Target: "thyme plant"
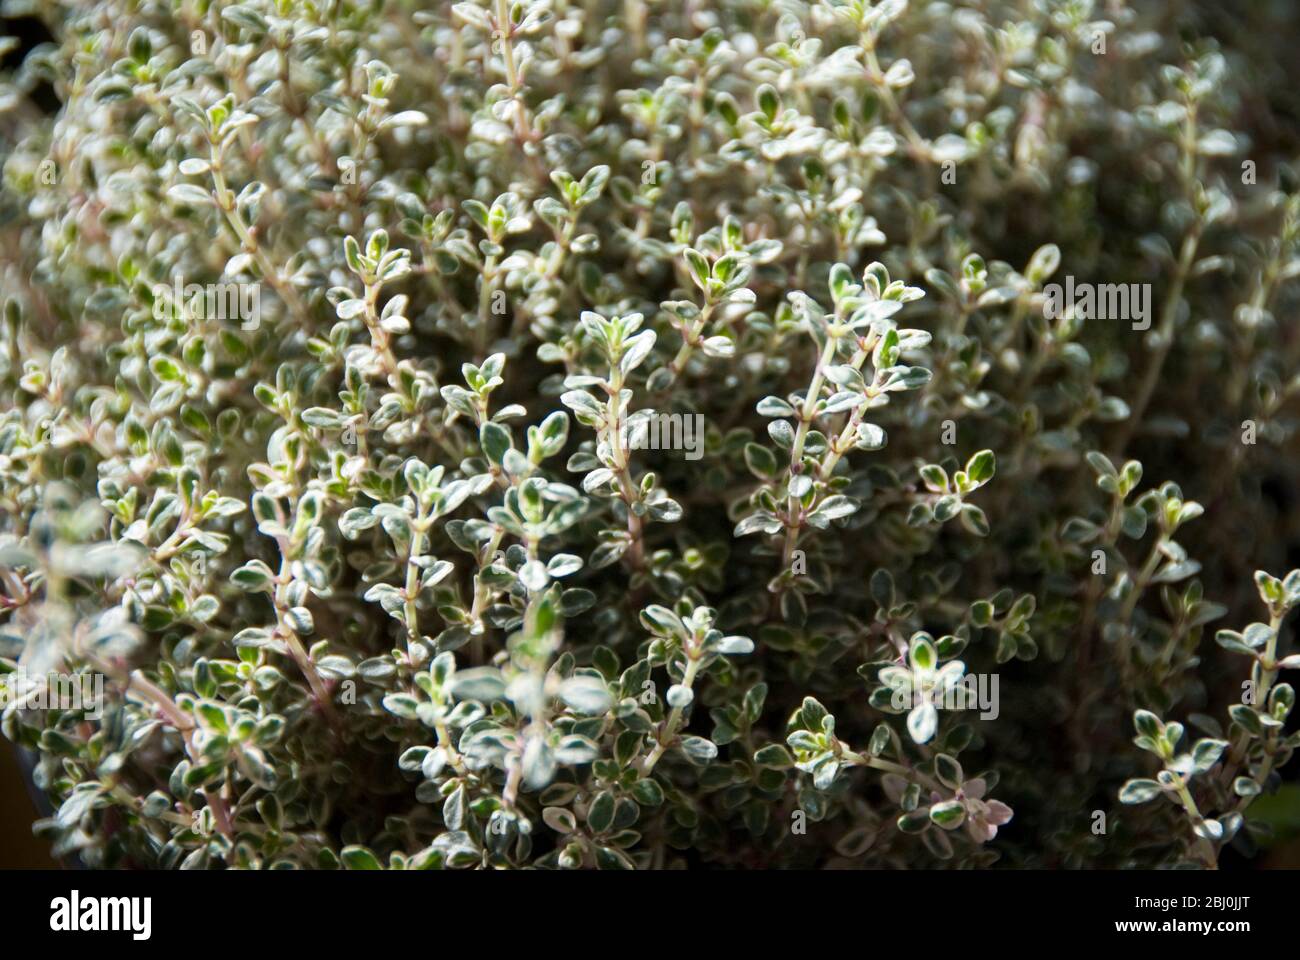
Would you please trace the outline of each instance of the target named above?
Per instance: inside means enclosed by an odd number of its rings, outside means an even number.
[[[1292,169],[1300,112],[1283,69],[1297,15],[1285,5],[1058,0],[719,0],[715,3],[584,0],[244,0],[7,0],[8,14],[39,16],[53,39],[5,59],[0,216],[0,702],[5,736],[38,756],[36,780],[56,810],[35,826],[59,854],[99,867],[230,868],[1204,866],[1269,841],[1251,803],[1277,790],[1296,745],[1290,612],[1300,603],[1296,513],[1300,194]],[[93,678],[103,693],[84,702],[61,695]]]

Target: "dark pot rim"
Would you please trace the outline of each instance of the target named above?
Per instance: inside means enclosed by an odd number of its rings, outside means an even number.
[[[12,743],[19,771],[37,819],[51,818],[55,811],[50,799],[35,783],[34,777],[36,768],[39,762],[39,754]],[[79,869],[84,867],[79,855],[73,855],[54,859],[57,864],[65,868]]]
[[[46,794],[35,785],[34,778],[35,770],[40,758],[33,752],[14,744],[14,750],[24,785],[35,810],[43,818],[52,816],[54,812],[52,804]]]

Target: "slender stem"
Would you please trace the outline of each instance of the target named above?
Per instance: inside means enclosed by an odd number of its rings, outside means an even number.
[[[377,304],[381,284],[366,279],[365,283],[363,320],[371,337],[372,349],[381,358],[388,383],[396,390],[398,386],[397,368],[398,364],[390,345],[390,338],[387,332],[382,328]]]
[[[1226,786],[1231,784],[1235,778],[1246,755],[1251,738],[1250,734],[1242,728],[1233,739],[1221,778],[1221,783]],[[1284,614],[1273,612],[1270,618],[1270,635],[1263,654],[1263,662],[1275,664],[1277,645]],[[1277,669],[1262,668],[1259,689],[1254,692],[1254,705],[1265,704],[1277,675]]]
[[[1169,293],[1164,303],[1158,329],[1156,349],[1131,407],[1130,414],[1121,429],[1117,450],[1123,452],[1142,418],[1152,398],[1164,364],[1172,347],[1173,335],[1184,288],[1197,252],[1204,224],[1198,217],[1184,238]],[[1196,112],[1194,104],[1188,104],[1181,142],[1182,153],[1179,172],[1185,194],[1191,198],[1196,176]]]
[[[292,578],[291,563],[287,548],[282,546],[281,568],[277,581],[274,600],[277,617],[278,633],[282,636],[291,656],[307,681],[314,697],[329,718],[333,718],[331,697],[328,689],[288,619],[289,604],[288,597],[288,586]]]
[[[404,613],[407,630],[407,646],[408,654],[413,644],[420,640],[417,602],[420,588],[421,568],[416,562],[424,553],[426,541],[426,529],[427,519],[421,511],[416,517],[412,527],[412,537],[409,550],[404,593]]]
[[[827,480],[831,477],[839,461],[851,447],[859,425],[873,401],[880,393],[881,379],[878,371],[874,382],[867,387],[866,397],[851,413],[840,432],[831,442],[822,462],[818,468],[817,474],[820,479]],[[874,333],[854,358],[853,365],[855,369],[860,369],[874,342],[875,338]]]
[[[134,690],[146,697],[181,735],[185,742],[188,754],[196,763],[201,753],[195,740],[197,725],[193,718],[183,711],[168,694],[137,670],[124,677],[127,691]],[[233,842],[234,828],[226,800],[221,794],[205,788],[202,792],[213,813],[218,829],[226,839]],[[92,655],[87,655],[86,660],[103,673],[111,675],[116,672],[110,664]]]
[[[826,342],[819,357],[809,388],[799,413],[799,422],[791,452],[789,475],[791,480],[803,471],[803,450],[814,416],[824,376],[824,370],[832,362],[839,339],[828,331]],[[782,571],[789,571],[802,523],[800,498],[794,494],[789,493],[785,521],[786,533],[782,561]]]
[[[875,50],[875,37],[865,33],[862,39],[869,79],[876,86],[890,116],[901,128],[915,158],[924,161],[930,161],[931,155],[928,145],[915,128],[902,109],[888,84],[884,82],[884,74],[880,67]]]
[[[251,232],[239,214],[233,193],[228,187],[221,164],[221,157],[217,148],[213,144],[210,161],[217,205],[238,241],[242,250],[252,255],[262,274],[302,324],[306,324],[308,317],[305,306],[293,285],[281,278],[277,269]]]
[[[859,766],[865,766],[901,776],[910,781],[915,782],[931,790],[942,794],[946,792],[939,782],[923,774],[911,767],[873,756],[861,754],[847,748],[842,748],[840,754],[843,759],[852,764]]]
[[[477,346],[480,354],[486,354],[489,337],[491,310],[491,302],[496,291],[496,255],[487,255],[484,265],[482,278],[480,284],[478,309],[479,325],[477,332]]]
[[[1091,654],[1091,638],[1096,612],[1096,607],[1102,592],[1102,575],[1094,575],[1090,580],[1084,604],[1083,612],[1079,620],[1080,625],[1078,667],[1078,678],[1082,681],[1087,674],[1087,668]],[[1117,490],[1112,496],[1111,512],[1099,543],[1101,547],[1113,548],[1121,527],[1123,513],[1124,499]]]
[[[671,745],[678,731],[684,711],[682,707],[673,707],[657,738],[656,745],[643,764],[641,772],[642,777],[648,776],[660,759]],[[696,658],[693,651],[688,650],[687,655],[688,659],[681,685],[688,690],[693,690],[693,685],[702,661]]]
[[[1204,822],[1204,818],[1200,812],[1188,788],[1185,780],[1180,776],[1178,782],[1177,790],[1180,800],[1194,827]],[[1194,846],[1207,869],[1217,869],[1217,857],[1212,843],[1198,834],[1194,834],[1196,838]]]
[[[1135,579],[1133,587],[1125,601],[1117,621],[1123,626],[1119,636],[1118,657],[1125,690],[1132,690],[1132,675],[1131,652],[1134,637],[1134,633],[1131,621],[1138,602],[1148,586],[1161,558],[1161,548],[1165,541],[1163,534],[1157,537],[1143,566]]]
[[[621,497],[627,507],[627,528],[630,545],[628,551],[630,563],[635,570],[644,569],[643,526],[641,517],[635,512],[634,507],[639,501],[637,489],[630,472],[628,454],[624,441],[624,402],[622,398],[623,376],[621,369],[616,364],[611,372],[610,395],[608,400],[606,417],[608,425],[610,446]]]
[[[506,71],[507,81],[513,105],[515,135],[521,150],[533,138],[522,95],[521,81],[515,59],[512,37],[514,28],[510,21],[508,0],[495,0],[495,14],[497,38],[500,42]],[[535,155],[533,161],[534,168],[541,169],[538,159]]]
[[[684,371],[696,347],[699,343],[701,335],[706,328],[715,305],[709,302],[703,308],[695,320],[687,329],[684,335],[684,341],[671,363],[669,368],[673,375],[674,380]]]
[[[447,755],[448,761],[456,772],[463,778],[470,776],[470,772],[465,765],[462,757],[452,742],[451,735],[444,718],[438,717],[435,721],[434,725],[439,745]]]
[[[1174,328],[1182,298],[1182,293],[1199,245],[1201,228],[1199,221],[1184,239],[1181,252],[1168,296],[1164,304],[1158,329],[1156,349],[1131,406],[1130,415],[1122,428],[1120,438],[1115,449],[1122,453],[1131,439],[1137,425],[1141,420],[1154,394],[1164,364],[1172,347]]]
[[[492,591],[484,579],[484,570],[493,563],[505,532],[504,528],[497,526],[494,531],[491,539],[481,555],[479,569],[474,578],[474,597],[470,614],[471,628],[476,662],[482,662],[482,644],[490,629],[482,619],[485,609],[492,599]]]

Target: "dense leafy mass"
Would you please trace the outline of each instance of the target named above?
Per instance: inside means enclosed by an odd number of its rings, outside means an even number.
[[[1269,832],[1249,811],[1297,747],[1285,617],[1300,601],[1294,561],[1300,333],[1295,326],[1300,200],[1288,162],[1300,126],[1275,37],[1295,36],[1286,4],[1024,2],[469,0],[446,5],[376,0],[101,0],[7,5],[42,17],[55,40],[10,63],[4,90],[3,319],[0,329],[0,691],[5,735],[39,756],[38,779],[57,811],[36,829],[92,866],[432,868],[1215,865],[1229,844],[1250,856]],[[106,678],[99,707],[29,703],[51,672]],[[1126,285],[1131,316],[1060,298],[1077,285]]]

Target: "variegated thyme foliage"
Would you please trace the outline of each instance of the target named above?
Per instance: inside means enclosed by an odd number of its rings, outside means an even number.
[[[620,0],[246,0],[8,1],[44,19],[55,41],[5,61],[0,249],[5,305],[0,335],[0,691],[5,735],[39,755],[38,779],[57,809],[37,830],[93,866],[274,867],[1054,866],[1215,865],[1230,843],[1249,855],[1265,834],[1249,817],[1296,747],[1289,611],[1300,603],[1295,516],[1300,198],[1290,169],[1300,113],[1282,65],[1298,23],[1290,5],[1009,0]],[[53,698],[50,676],[102,677],[102,703]]]

